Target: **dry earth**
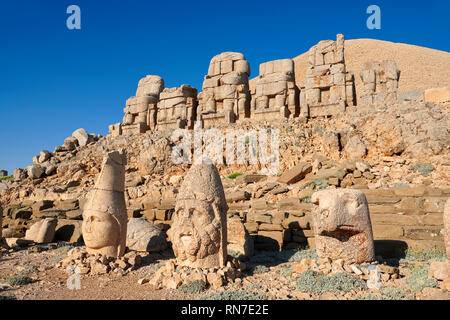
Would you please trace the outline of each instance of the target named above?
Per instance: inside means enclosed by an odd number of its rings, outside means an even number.
[[[259,253],[254,260],[249,260],[243,279],[239,279],[219,289],[210,288],[199,294],[190,294],[184,293],[179,290],[163,289],[157,289],[148,284],[137,284],[140,279],[150,279],[156,270],[173,257],[172,253],[167,251],[160,254],[151,254],[144,257],[142,265],[135,270],[127,272],[123,275],[112,274],[102,275],[81,275],[81,290],[70,290],[67,286],[68,275],[64,270],[55,268],[55,264],[66,256],[69,247],[50,244],[12,250],[3,250],[0,260],[0,300],[14,299],[21,300],[196,300],[208,295],[224,291],[241,291],[259,298],[273,300],[334,300],[375,299],[382,297],[382,292],[375,289],[363,289],[356,288],[350,291],[328,292],[321,294],[316,294],[309,292],[302,292],[296,289],[296,282],[299,276],[294,271],[298,261],[283,261],[275,259],[273,253]],[[450,293],[437,288],[427,287],[415,291],[410,288],[405,280],[409,277],[408,266],[419,264],[429,265],[429,262],[405,261],[400,260],[399,271],[399,278],[388,282],[383,281],[383,289],[393,289],[394,295],[390,296],[383,293],[383,297],[392,300],[416,300],[429,299],[446,300],[450,299]],[[30,284],[11,285],[7,282],[13,275],[26,275],[33,280]],[[273,261],[261,261],[265,259]]]

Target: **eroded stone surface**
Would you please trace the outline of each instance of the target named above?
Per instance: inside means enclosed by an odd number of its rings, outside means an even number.
[[[313,218],[316,248],[318,256],[322,258],[342,259],[347,263],[357,263],[370,262],[375,259],[375,255],[372,230],[367,200],[364,194],[358,190],[343,189],[339,190],[325,190],[314,193],[311,200],[315,205],[313,213]]]
[[[166,88],[161,92],[157,109],[157,128],[160,129],[194,129],[194,122],[196,118],[197,106],[197,90],[189,85],[182,85],[181,87],[175,88]]]
[[[125,113],[121,129],[124,134],[142,133],[150,129],[154,129],[156,125],[157,109],[157,104],[159,100],[159,96],[164,87],[164,81],[161,77],[154,75],[148,75],[139,81],[137,91],[135,96],[129,98],[126,103]]]
[[[335,115],[344,112],[347,106],[352,106],[355,104],[354,93],[354,77],[352,73],[346,72],[346,67],[344,57],[344,36],[338,33],[336,41],[328,40],[321,41],[310,49],[308,53],[308,57],[309,67],[306,74],[306,80],[302,89],[300,98],[301,104],[301,114],[306,117],[328,116]]]
[[[297,117],[299,113],[298,94],[298,89],[295,84],[294,63],[292,59],[282,59],[264,63],[260,65],[260,74],[257,80],[256,86],[252,92],[251,110],[252,114],[252,118],[259,119],[288,118]]]
[[[53,241],[55,234],[55,230],[58,222],[56,218],[47,218],[37,222],[31,226],[29,230],[26,231],[25,239],[34,241],[36,243],[48,243]]]
[[[228,209],[221,180],[217,170],[215,166],[210,164],[194,165],[186,175],[177,198],[172,226],[169,232],[169,236],[172,242],[174,253],[177,259],[177,265],[199,268],[211,268],[225,266],[227,255],[227,219],[226,214]]]
[[[199,103],[197,119],[203,121],[205,126],[216,123],[233,123],[244,118],[250,117],[250,102],[251,98],[248,79],[250,75],[250,67],[243,54],[235,52],[224,52],[212,58],[207,75],[205,76],[202,88],[202,92],[198,95]]]
[[[381,62],[375,61],[365,63],[364,69],[360,74],[363,84],[363,88],[359,98],[359,103],[361,104],[370,105],[376,103],[391,103],[397,101],[398,82],[400,77],[400,73],[394,60],[386,60]]]
[[[93,254],[98,253],[112,257],[118,257],[124,254],[126,244],[127,224],[127,216],[124,192],[125,184],[125,176],[126,154],[124,150],[109,152],[103,160],[102,169],[99,177],[94,188],[89,192],[84,209],[82,231],[84,240],[87,248],[87,252]]]

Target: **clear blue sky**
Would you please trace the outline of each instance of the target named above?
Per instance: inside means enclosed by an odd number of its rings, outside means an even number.
[[[450,0],[411,1],[401,0],[383,1],[379,0],[315,1],[308,0],[260,1],[159,1],[129,0],[125,1],[81,0],[25,0],[9,1],[1,0],[0,8],[0,169],[10,170],[31,164],[32,157],[44,148],[51,151],[76,129],[82,127],[91,133],[107,134],[108,124],[121,122],[126,99],[135,94],[138,80],[148,74],[161,75],[168,88],[186,83],[200,89],[211,57],[223,51],[236,51],[244,53],[251,65],[252,77],[258,75],[258,64],[270,60],[295,57],[323,39],[335,39],[336,33],[343,33],[346,39],[371,38],[418,45],[450,52]],[[71,3],[81,7],[81,30],[67,30],[66,25],[66,9]],[[372,4],[381,6],[382,30],[368,30],[366,8]]]

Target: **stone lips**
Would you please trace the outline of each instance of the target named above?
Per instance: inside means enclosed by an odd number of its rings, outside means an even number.
[[[175,212],[173,216],[173,223],[169,232],[169,236],[173,245],[173,249],[179,265],[183,266],[199,268],[206,268],[221,267],[225,265],[227,260],[227,218],[226,214],[228,209],[223,188],[220,177],[217,170],[214,165],[210,164],[193,165],[188,173],[187,173],[176,200]]]
[[[318,256],[322,258],[329,258],[333,260],[342,259],[348,263],[361,263],[375,261],[375,255],[372,228],[369,214],[368,203],[364,193],[358,190],[344,189],[338,190],[325,190],[314,193],[311,200],[315,205],[313,213],[314,228],[316,248]]]

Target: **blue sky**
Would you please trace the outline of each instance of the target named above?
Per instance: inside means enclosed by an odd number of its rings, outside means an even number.
[[[109,124],[121,122],[126,98],[135,94],[138,80],[148,74],[163,76],[167,87],[179,86],[184,83],[200,88],[211,57],[224,51],[236,51],[244,53],[251,66],[252,77],[257,76],[259,64],[270,60],[295,57],[323,39],[335,39],[336,33],[343,33],[346,39],[371,38],[423,46],[450,52],[450,2],[445,0],[411,1],[401,0],[383,1],[379,0],[315,1],[308,0],[280,1],[159,1],[129,0],[125,1],[87,0],[24,0],[0,1],[0,168],[12,172],[14,168],[30,165],[33,156],[43,149],[51,151],[76,129],[82,127],[91,133],[107,134]],[[68,30],[66,26],[67,7],[74,4],[81,8],[81,30]],[[368,30],[366,9],[371,3],[381,7],[381,30]]]

